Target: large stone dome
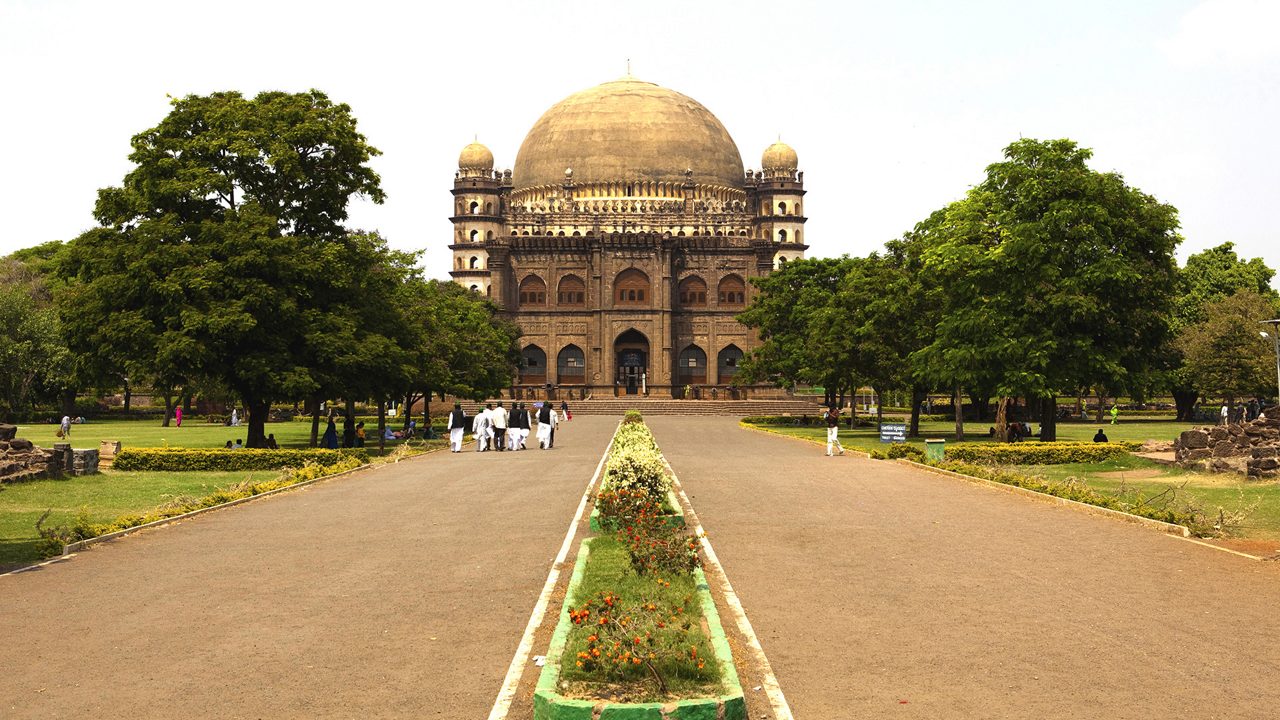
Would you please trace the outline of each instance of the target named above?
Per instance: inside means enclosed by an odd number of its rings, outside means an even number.
[[[525,138],[517,155],[512,180],[516,190],[546,185],[559,185],[565,181],[567,168],[572,170],[572,180],[578,184],[617,181],[684,182],[686,169],[692,169],[695,183],[734,188],[743,188],[743,164],[736,144],[720,121],[699,102],[672,90],[628,77],[579,92],[559,102],[542,115]]]

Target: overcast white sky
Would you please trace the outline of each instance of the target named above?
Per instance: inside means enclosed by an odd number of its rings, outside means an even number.
[[[1226,241],[1280,269],[1280,239],[1274,210],[1280,191],[1280,0],[825,2],[521,2],[447,3],[319,2],[96,2],[0,0],[0,136],[7,144],[0,169],[0,254],[89,229],[96,189],[118,183],[128,170],[129,137],[158,123],[168,110],[166,95],[318,89],[351,106],[369,140],[386,154],[374,161],[389,197],[382,207],[357,201],[350,225],[382,231],[396,248],[428,250],[423,263],[431,275],[447,277],[451,183],[459,150],[476,135],[493,150],[499,168],[510,167],[526,131],[547,108],[573,92],[621,76],[630,57],[635,75],[695,97],[720,118],[738,143],[746,167],[758,168],[761,151],[779,134],[798,151],[806,182],[810,256],[868,253],[963,193],[1016,137],[1069,137],[1095,150],[1094,168],[1122,172],[1130,183],[1180,209],[1185,240],[1179,257]]]

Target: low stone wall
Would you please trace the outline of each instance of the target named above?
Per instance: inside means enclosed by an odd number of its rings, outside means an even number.
[[[0,483],[19,482],[58,476],[61,468],[56,454],[52,451],[35,446],[28,440],[16,438],[16,426],[4,424],[0,424]],[[94,465],[96,472],[96,461]]]
[[[1221,426],[1196,428],[1183,432],[1174,443],[1177,464],[1182,467],[1201,471],[1246,473],[1250,478],[1265,479],[1275,478],[1280,467],[1280,410],[1273,408],[1267,411],[1275,417]]]

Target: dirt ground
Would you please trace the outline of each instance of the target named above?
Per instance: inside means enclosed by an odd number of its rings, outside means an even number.
[[[677,472],[757,632],[797,718],[911,717],[926,718],[1150,718],[1164,715],[1209,718],[1273,718],[1280,699],[1280,563],[1251,561],[1163,535],[1145,528],[1035,501],[895,464],[847,456],[827,458],[819,445],[741,429],[730,419],[657,417],[648,419],[663,450]]]
[[[555,450],[512,453],[438,453],[323,483],[101,545],[66,561],[0,579],[0,718],[352,718],[407,717],[483,718],[487,715],[581,496],[617,421],[583,416],[558,429]]]

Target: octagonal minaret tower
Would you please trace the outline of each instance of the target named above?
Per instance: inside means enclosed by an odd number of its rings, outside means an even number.
[[[454,210],[451,220],[454,226],[453,242],[450,246],[453,256],[451,275],[459,284],[487,295],[491,293],[491,281],[489,256],[486,244],[500,235],[503,225],[501,214],[501,177],[493,172],[494,159],[490,149],[474,141],[462,150],[452,192],[454,199]]]
[[[770,240],[775,242],[774,269],[787,262],[803,258],[807,246],[803,241],[803,228],[806,218],[803,213],[803,172],[798,172],[798,155],[790,146],[779,141],[767,147],[762,156],[762,172],[756,175],[755,193],[756,205],[755,229],[757,239]]]

